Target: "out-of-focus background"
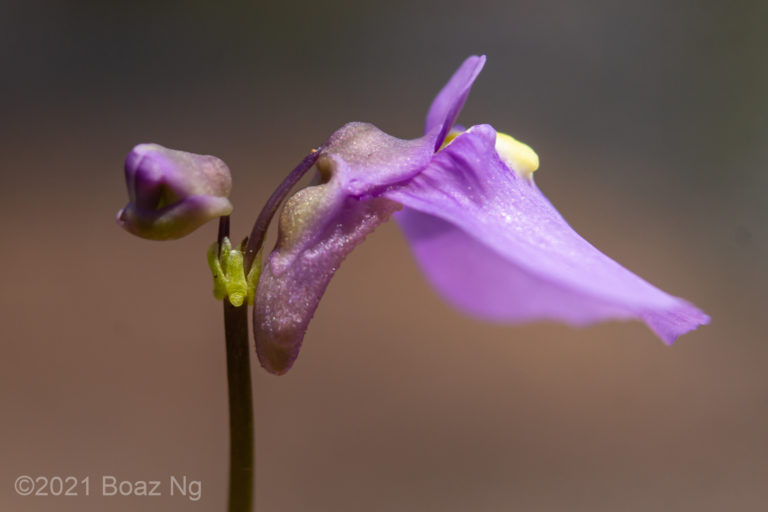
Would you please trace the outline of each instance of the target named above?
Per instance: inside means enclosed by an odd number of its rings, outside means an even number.
[[[601,250],[668,292],[688,298],[710,314],[714,321],[667,348],[641,323],[610,323],[577,330],[557,324],[487,325],[452,311],[428,288],[395,224],[384,225],[344,262],[319,308],[296,366],[286,377],[271,377],[255,365],[254,385],[257,432],[257,511],[283,511],[761,511],[768,505],[767,185],[768,181],[768,5],[764,2],[568,1],[314,2],[108,2],[4,1],[0,5],[0,223],[2,231],[0,315],[0,509],[18,511],[223,510],[226,497],[227,405],[221,306],[213,300],[204,252],[216,233],[214,224],[177,243],[152,243],[130,236],[115,225],[114,214],[126,201],[121,162],[133,144],[147,141],[222,157],[234,171],[234,236],[244,236],[269,193],[306,153],[348,120],[368,121],[401,138],[419,137],[431,98],[468,54],[487,53],[488,60],[459,121],[465,124],[488,123],[533,145],[542,159],[536,182],[574,227]],[[18,475],[91,477],[91,497],[19,497],[12,488]],[[99,486],[104,474],[123,480],[162,480],[164,497],[102,497]],[[168,495],[169,476],[202,481],[201,500]]]

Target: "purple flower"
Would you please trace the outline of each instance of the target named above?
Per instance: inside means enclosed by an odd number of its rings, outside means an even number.
[[[393,213],[410,241],[416,259],[432,284],[449,303],[470,314],[495,321],[520,322],[546,319],[581,325],[609,319],[641,319],[664,341],[671,344],[678,336],[710,321],[707,315],[688,302],[665,293],[619,265],[578,235],[537,188],[531,176],[539,161],[531,149],[487,125],[476,125],[463,132],[451,131],[473,83],[485,63],[485,57],[469,57],[436,97],[428,113],[424,137],[408,141],[391,137],[370,124],[351,123],[340,128],[320,149],[316,161],[319,183],[301,190],[288,199],[280,216],[278,243],[266,261],[255,295],[254,324],[256,348],[261,364],[271,373],[284,374],[295,361],[307,326],[331,278],[349,252]]]
[[[228,168],[223,161],[213,156],[199,155],[171,149],[155,144],[140,144],[133,148],[125,160],[125,174],[129,197],[129,203],[117,213],[117,223],[131,233],[141,237],[156,240],[178,239],[190,233],[208,221],[231,213],[232,205],[227,198],[231,189],[231,176]]]

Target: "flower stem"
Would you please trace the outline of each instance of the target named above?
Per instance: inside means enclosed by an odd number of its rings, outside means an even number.
[[[254,458],[254,428],[248,339],[247,306],[234,307],[226,297],[223,301],[224,307],[230,420],[230,459],[228,512],[251,512],[253,496]]]
[[[273,217],[281,203],[293,187],[315,163],[320,155],[321,148],[313,149],[285,179],[274,191],[261,211],[252,229],[244,256],[244,268],[247,276],[253,263],[256,254],[263,244],[267,229]]]
[[[252,512],[254,475],[254,427],[250,370],[249,341],[246,305],[235,307],[225,297],[223,301],[226,345],[230,424],[230,456],[228,512]],[[229,237],[229,217],[220,217],[218,240],[220,245],[224,237]]]

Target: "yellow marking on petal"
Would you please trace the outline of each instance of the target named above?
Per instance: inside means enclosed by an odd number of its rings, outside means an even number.
[[[504,163],[521,177],[531,178],[533,173],[539,168],[539,157],[531,147],[526,144],[521,142],[507,134],[501,132],[497,132],[495,146],[497,152]],[[465,132],[457,130],[451,130],[438,150],[442,150],[454,141],[457,137]]]
[[[443,142],[438,151],[442,150],[450,144],[455,138],[464,133],[463,131],[452,129],[446,136]]]
[[[495,148],[504,163],[519,175],[528,178],[539,168],[539,157],[531,147],[502,132],[497,132]]]

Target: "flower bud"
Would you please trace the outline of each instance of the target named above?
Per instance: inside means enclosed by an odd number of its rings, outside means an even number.
[[[130,202],[117,213],[117,223],[131,233],[140,237],[155,240],[177,239],[187,235],[205,223],[218,217],[230,214],[233,208],[228,198],[231,188],[231,176],[228,168],[223,161],[213,156],[195,154],[166,148],[157,144],[138,144],[128,155],[125,162],[125,175]]]

